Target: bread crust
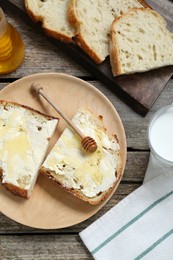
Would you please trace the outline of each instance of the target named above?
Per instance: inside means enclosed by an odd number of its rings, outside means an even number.
[[[9,183],[4,183],[2,182],[3,180],[3,171],[1,167],[0,170],[0,178],[2,184],[7,190],[11,192],[16,196],[17,196],[27,199],[29,198],[27,190],[21,188]]]
[[[49,171],[43,166],[42,165],[39,171],[39,174],[42,174],[47,177],[54,182],[60,186],[68,192],[72,194],[78,198],[82,200],[91,204],[92,205],[97,205],[107,198],[112,191],[117,187],[122,177],[122,168],[121,163],[120,165],[116,172],[115,173],[116,179],[112,186],[106,191],[101,193],[94,197],[90,198],[86,196],[79,190],[71,189],[64,186],[63,185],[59,180],[57,180],[55,176],[56,176],[53,172]]]
[[[17,102],[2,100],[0,100],[0,104],[13,105],[23,108],[24,108],[34,113],[36,113],[42,116],[43,116],[49,120],[54,119],[58,119],[59,121],[59,118],[49,115],[43,113],[35,109],[25,105],[17,103]]]
[[[42,21],[42,17],[41,16],[37,16],[32,12],[33,11],[29,9],[28,4],[28,0],[24,0],[26,10],[29,16],[35,24],[36,23],[39,21]]]
[[[101,60],[93,50],[87,45],[85,40],[79,32],[74,38],[75,43],[88,54],[91,59],[95,61],[96,64],[99,64],[103,62],[103,60]]]
[[[117,74],[121,74],[121,68],[120,63],[118,57],[118,48],[114,48],[114,46],[118,45],[116,43],[116,36],[114,32],[114,25],[116,22],[116,20],[114,20],[113,24],[112,22],[111,31],[110,42],[109,46],[110,60],[113,76],[116,76]]]
[[[147,8],[153,9],[146,1],[142,0],[138,0],[138,2],[142,5]]]
[[[67,36],[62,34],[46,28],[46,27],[43,22],[42,26],[43,30],[47,36],[54,38],[63,42],[67,44],[71,43],[72,41],[73,43],[73,39],[68,37]]]
[[[97,55],[88,45],[80,32],[80,28],[82,24],[82,23],[78,18],[77,14],[76,13],[76,0],[71,0],[69,3],[68,7],[68,11],[67,14],[70,25],[76,29],[76,33],[73,39],[74,39],[74,42],[89,55],[91,59],[92,59],[98,64],[100,64],[102,61]]]
[[[69,22],[77,31],[78,34],[78,30],[81,24],[81,22],[77,19],[76,12],[76,0],[73,0],[69,1],[67,12],[67,17]]]
[[[74,29],[75,27],[76,32],[75,36],[73,38],[74,42],[82,49],[98,64],[100,64],[102,61],[91,48],[87,45],[85,40],[80,32],[80,28],[82,23],[78,18],[76,12],[76,0],[71,0],[69,3],[68,8],[67,15],[69,22]]]
[[[35,15],[31,9],[29,8],[28,4],[28,0],[23,1],[25,2],[25,7],[28,14],[32,21],[35,23],[41,22],[43,31],[44,31],[46,35],[54,38],[58,40],[62,41],[66,43],[71,43],[73,41],[72,37],[68,37],[68,36],[59,32],[46,28],[46,26],[44,20],[41,15]]]

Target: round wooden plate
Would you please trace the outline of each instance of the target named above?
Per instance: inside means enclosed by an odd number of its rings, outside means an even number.
[[[71,118],[76,112],[79,107],[87,108],[91,110],[97,115],[101,114],[103,116],[103,120],[109,134],[117,134],[120,143],[122,163],[122,171],[121,176],[122,178],[126,160],[126,141],[125,132],[120,118],[114,107],[106,97],[99,91],[95,87],[84,81],[69,75],[56,73],[41,73],[25,77],[10,84],[0,92],[0,99],[17,102],[22,104],[27,105],[47,114],[58,116],[60,119],[54,142],[66,126],[64,120],[60,118],[56,111],[40,97],[34,96],[30,89],[32,83],[38,83],[42,85],[45,91],[51,99],[61,107],[65,114]],[[38,179],[31,198],[27,200],[14,196],[1,185],[0,186],[0,208],[1,212],[10,218],[20,223],[31,227],[47,229],[53,229],[62,228],[74,225],[83,221],[94,215],[110,198],[116,189],[120,181],[118,181],[117,185],[107,199],[100,204],[96,206],[91,205],[73,196],[45,177],[40,175]]]

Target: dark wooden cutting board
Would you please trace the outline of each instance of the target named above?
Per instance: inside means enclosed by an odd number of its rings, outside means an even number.
[[[171,66],[162,68],[144,73],[132,74],[134,75],[120,76],[115,78],[112,76],[109,58],[106,59],[106,61],[99,65],[95,64],[82,50],[72,44],[68,45],[53,39],[49,39],[52,41],[59,47],[61,48],[79,64],[82,66],[101,81],[107,86],[112,89],[112,91],[124,101],[133,109],[138,113],[143,116],[145,116],[152,106],[164,88],[166,84],[173,74],[173,67]],[[147,2],[166,19],[169,30],[173,32],[173,2],[166,0],[165,1],[159,0],[148,0]],[[0,0],[0,4],[4,9],[9,8],[17,14],[21,16],[25,21],[29,23],[35,28],[37,26],[33,23],[32,23],[25,10],[23,1],[19,0]],[[38,26],[37,28],[39,31],[40,29]]]

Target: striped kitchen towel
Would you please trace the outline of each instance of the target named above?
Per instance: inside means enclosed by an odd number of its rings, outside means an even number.
[[[103,216],[88,227],[79,234],[84,243],[96,260],[130,260],[134,259],[139,260],[139,259],[158,260],[173,260],[173,173],[168,172],[154,178],[150,181],[147,182],[132,193],[115,206]]]

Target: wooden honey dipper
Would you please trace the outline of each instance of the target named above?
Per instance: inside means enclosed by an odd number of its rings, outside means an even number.
[[[84,136],[82,132],[75,126],[71,120],[67,118],[58,106],[49,99],[45,94],[41,85],[32,83],[34,84],[31,85],[31,89],[38,94],[39,94],[55,109],[61,116],[71,127],[78,135],[81,139],[81,143],[83,148],[86,152],[90,152],[91,153],[95,152],[97,148],[97,144],[95,140],[91,137],[87,136]]]

